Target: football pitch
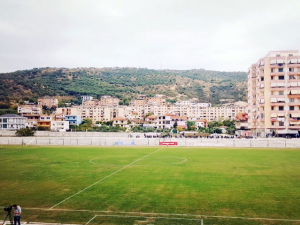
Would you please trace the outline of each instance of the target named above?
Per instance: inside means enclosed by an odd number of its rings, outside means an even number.
[[[284,224],[300,225],[300,149],[234,148],[194,147],[105,147],[11,146],[0,146],[0,158],[1,162],[0,177],[0,206],[5,207],[15,204],[22,206],[22,222],[38,222],[84,224],[94,225],[99,224],[122,224],[126,225],[141,224],[163,225],[167,224],[236,225],[244,224],[254,225],[266,224],[275,225]],[[5,218],[6,212],[2,211],[0,220]]]

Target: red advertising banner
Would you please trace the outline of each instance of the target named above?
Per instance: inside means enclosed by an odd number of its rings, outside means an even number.
[[[178,142],[159,142],[159,145],[168,145],[166,146],[173,145],[178,145]]]

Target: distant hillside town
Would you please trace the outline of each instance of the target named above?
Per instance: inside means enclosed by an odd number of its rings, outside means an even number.
[[[98,100],[89,95],[81,95],[81,105],[76,105],[69,103],[60,108],[58,98],[46,96],[38,99],[37,103],[24,102],[18,106],[18,115],[8,114],[0,116],[0,130],[15,130],[26,127],[38,130],[65,131],[87,130],[102,131],[132,131],[147,132],[154,131],[161,132],[173,130],[180,131],[197,131],[201,133],[226,133],[241,136],[268,137],[300,137],[300,56],[299,51],[293,51],[272,51],[255,63],[251,65],[248,71],[248,81],[247,102],[238,101],[217,106],[213,106],[210,102],[199,101],[199,98],[192,98],[182,101],[176,101],[166,97],[166,95],[140,95],[123,105],[119,98],[108,95],[102,95]],[[214,93],[222,96],[222,92]],[[225,99],[227,103],[230,99]]]
[[[152,97],[148,97],[145,95],[141,95],[136,99],[131,100],[129,106],[119,105],[120,99],[108,95],[104,95],[99,99],[95,99],[91,96],[81,96],[82,104],[66,107],[58,107],[58,99],[47,96],[39,99],[37,104],[28,102],[18,106],[19,122],[22,121],[22,124],[12,123],[4,127],[4,117],[10,115],[2,115],[2,120],[1,129],[18,129],[27,127],[39,130],[66,131],[80,125],[85,121],[89,121],[95,126],[105,125],[109,124],[114,127],[124,128],[121,131],[132,131],[132,128],[139,127],[153,131],[159,129],[163,130],[175,128],[181,131],[192,130],[197,130],[202,127],[207,128],[209,122],[227,120],[239,120],[238,116],[245,115],[247,102],[238,102],[230,104],[226,104],[219,107],[212,107],[210,103],[204,103],[198,102],[196,98],[184,101],[178,101],[172,104],[166,101],[166,99],[163,95],[159,95]],[[53,109],[52,114],[44,114],[43,112],[49,109]],[[17,121],[16,116],[13,121]]]

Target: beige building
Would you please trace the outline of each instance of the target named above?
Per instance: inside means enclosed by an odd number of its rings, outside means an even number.
[[[118,106],[120,101],[120,99],[107,95],[103,95],[105,96],[101,96],[100,101],[100,105],[103,106]]]
[[[99,121],[111,121],[118,116],[125,117],[125,108],[127,107],[122,106],[114,107],[100,106],[80,105],[81,106],[77,106],[66,108],[57,108],[56,113],[56,114],[71,115],[76,115],[81,116],[82,120],[86,119],[90,119],[94,122]]]
[[[29,104],[19,105],[18,108],[18,113],[22,115],[25,114],[36,115],[38,115],[42,114],[42,106],[40,105],[35,104],[31,103],[33,104],[27,103]]]
[[[128,107],[125,116],[130,119],[134,117],[135,118],[143,118],[144,115],[151,113],[155,116],[165,115],[169,113],[173,114],[177,116],[185,116],[189,118],[202,119],[209,121],[207,122],[222,119],[235,119],[237,113],[243,113],[246,111],[246,107],[235,106],[221,107],[205,107],[182,105],[163,105],[159,106],[147,105],[145,106],[136,106]]]
[[[148,97],[144,95],[141,95],[136,99],[131,100],[130,105],[133,106],[149,106],[147,105],[159,106],[166,105],[166,100],[163,96],[159,95],[158,95],[154,97]]]
[[[270,136],[294,136],[298,135],[300,128],[300,56],[299,51],[271,51],[263,58],[259,59],[257,63],[251,65],[248,71],[248,124],[253,134],[261,137]]]
[[[45,106],[49,108],[55,107],[56,109],[58,106],[58,99],[53,98],[48,96],[46,96],[42,98],[38,98],[38,105],[43,106]]]

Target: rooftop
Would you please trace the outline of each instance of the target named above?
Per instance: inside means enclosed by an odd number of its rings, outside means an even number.
[[[3,114],[5,115],[1,115],[0,117],[5,118],[25,118],[25,117],[15,114]]]

